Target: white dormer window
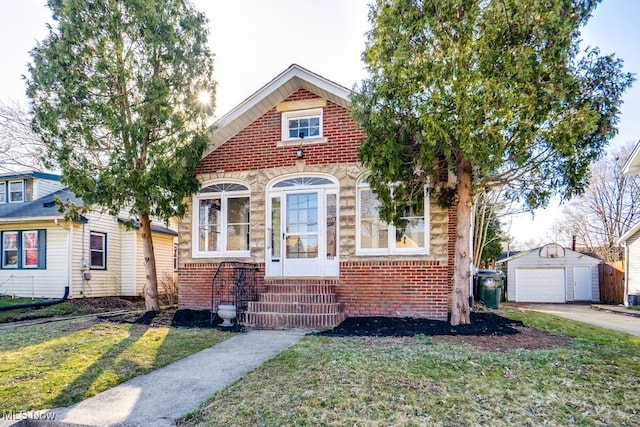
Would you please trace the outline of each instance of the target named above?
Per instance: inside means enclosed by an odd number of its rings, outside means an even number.
[[[9,181],[9,203],[18,203],[24,201],[24,181],[20,180],[21,181]]]
[[[323,138],[323,122],[322,120],[323,108],[309,110],[287,111],[282,113],[282,141],[288,141],[306,139]]]

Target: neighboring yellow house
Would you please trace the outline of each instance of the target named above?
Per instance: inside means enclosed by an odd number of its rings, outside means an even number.
[[[142,294],[145,278],[142,250],[142,240],[138,229],[127,230],[124,224],[126,217],[114,217],[105,213],[92,212],[73,221],[66,221],[55,203],[55,198],[82,203],[76,196],[63,186],[58,175],[38,172],[0,174],[0,295],[41,298],[60,298],[69,285],[69,298],[113,296],[138,296]],[[177,227],[175,222],[167,227],[161,224],[152,224],[153,239],[159,281],[175,281]],[[161,283],[158,291],[163,292]]]

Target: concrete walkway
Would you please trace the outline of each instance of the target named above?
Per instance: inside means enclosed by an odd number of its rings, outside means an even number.
[[[298,340],[304,335],[305,331],[262,331],[254,330],[233,337],[218,344],[145,375],[137,377],[68,408],[60,408],[49,411],[56,413],[55,420],[61,422],[93,426],[175,426],[174,420],[184,416],[193,411],[216,392],[221,390]]]
[[[628,309],[624,307],[601,305],[559,304],[523,304],[518,307],[551,314],[561,317],[609,329],[628,333],[640,337],[640,312]]]

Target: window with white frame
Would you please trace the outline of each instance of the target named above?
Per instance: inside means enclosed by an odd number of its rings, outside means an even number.
[[[8,199],[10,203],[24,202],[24,181],[20,180],[21,181],[9,181],[9,197]]]
[[[90,255],[90,268],[98,270],[105,270],[107,267],[107,233],[95,232],[91,231],[90,234],[90,241],[89,245]]]
[[[413,206],[405,208],[402,214],[403,225],[399,226],[387,223],[381,219],[379,213],[381,204],[376,195],[365,180],[360,180],[357,187],[357,213],[358,217],[356,242],[358,254],[365,255],[404,254],[423,254],[428,253],[428,201],[426,194],[423,200]]]
[[[208,185],[202,189],[200,193],[194,196],[193,205],[194,216],[193,221],[193,257],[202,257],[250,256],[250,197],[249,188],[242,184],[224,182]]]
[[[6,183],[4,182],[0,182],[0,203],[6,203],[7,198],[6,195]]]
[[[46,269],[46,230],[25,230],[23,231],[4,231],[1,233],[2,237],[2,250],[1,257],[2,261],[1,265],[3,269]]]
[[[282,112],[282,141],[298,140],[306,138],[319,138],[323,137],[323,125],[322,121],[323,110],[319,107],[318,109],[291,111]]]

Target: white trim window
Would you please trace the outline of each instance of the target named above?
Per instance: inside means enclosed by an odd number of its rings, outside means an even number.
[[[427,254],[429,249],[429,223],[428,198],[425,191],[425,196],[422,202],[406,209],[403,213],[404,226],[400,227],[387,223],[381,219],[379,213],[381,204],[376,195],[365,180],[361,179],[358,183],[357,190],[357,213],[356,236],[357,254],[362,255],[411,254]]]
[[[24,202],[24,181],[20,180],[21,181],[9,181],[9,203],[17,203]]]
[[[6,192],[6,183],[4,182],[0,182],[0,204],[6,203],[7,199]]]
[[[307,139],[317,139],[323,137],[323,108],[293,111],[287,111],[282,113],[282,140],[287,141]]]
[[[204,186],[201,192],[193,197],[193,257],[250,257],[250,195],[249,188],[244,184],[224,182],[211,184]]]
[[[90,269],[99,270],[107,270],[107,233],[95,232],[91,231],[90,234],[90,242],[89,246],[90,254]]]

